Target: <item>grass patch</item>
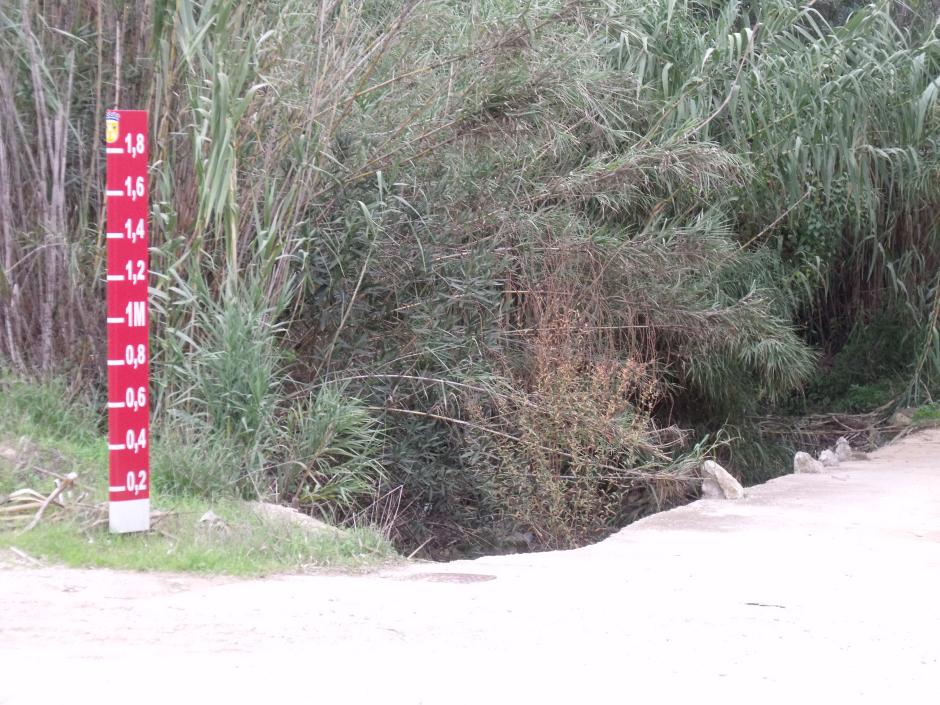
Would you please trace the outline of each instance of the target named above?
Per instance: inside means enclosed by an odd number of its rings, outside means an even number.
[[[940,403],[933,403],[922,406],[916,409],[912,416],[913,423],[917,425],[932,426],[940,424]]]
[[[154,532],[139,534],[111,535],[104,526],[88,530],[73,521],[44,522],[28,533],[9,531],[0,533],[0,547],[15,546],[34,557],[61,563],[73,567],[98,567],[152,571],[215,573],[243,576],[256,576],[280,572],[301,571],[313,568],[366,568],[394,558],[395,553],[390,544],[375,531],[365,528],[333,532],[312,532],[306,528],[260,519],[245,502],[230,500],[212,504],[193,498],[157,498],[155,504],[172,515],[159,521]],[[222,522],[200,523],[199,519],[210,508]]]
[[[76,567],[103,567],[120,569],[214,573],[247,576],[321,568],[360,569],[395,559],[396,554],[391,544],[376,528],[364,527],[342,530],[315,530],[303,525],[259,517],[249,503],[233,497],[207,497],[164,491],[157,481],[150,496],[153,509],[167,513],[148,534],[111,535],[104,525],[89,527],[88,517],[77,512],[57,517],[52,510],[34,530],[24,533],[18,528],[0,528],[0,550],[15,547],[35,557]],[[54,487],[53,474],[77,473],[86,497],[82,504],[91,505],[107,501],[107,456],[105,439],[97,434],[95,416],[69,397],[59,382],[36,384],[0,376],[0,496],[27,486],[47,495]],[[160,475],[160,463],[169,462],[209,467],[210,458],[195,448],[195,458],[187,461],[187,448],[176,444],[168,453],[154,447],[155,475]],[[199,519],[210,509],[220,521],[200,523]]]
[[[0,496],[26,486],[37,488],[37,483],[48,483],[50,477],[42,473],[43,468],[63,474],[78,472],[85,482],[94,484],[94,492],[105,500],[107,492],[107,467],[107,447],[98,430],[98,419],[89,400],[76,396],[61,379],[53,378],[40,383],[6,374],[0,369]]]
[[[15,376],[5,372],[0,367],[0,433],[6,435],[27,436],[35,440],[53,439],[59,441],[72,441],[86,446],[99,436],[98,424],[104,419],[95,414],[93,405],[90,400],[75,392],[60,378],[49,378],[41,382]]]

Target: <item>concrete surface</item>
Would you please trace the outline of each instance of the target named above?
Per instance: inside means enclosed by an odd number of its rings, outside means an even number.
[[[940,692],[940,432],[930,430],[883,449],[867,461],[843,464],[818,475],[790,475],[751,489],[741,501],[705,500],[640,521],[598,545],[575,551],[523,555],[441,564],[419,564],[371,576],[291,576],[252,581],[49,568],[0,568],[0,702],[8,705],[56,703],[580,703],[640,701],[646,703],[939,703]]]

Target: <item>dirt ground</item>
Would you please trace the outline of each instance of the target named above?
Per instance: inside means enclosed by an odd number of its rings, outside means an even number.
[[[415,564],[365,576],[291,576],[250,580],[28,567],[8,555],[0,571],[0,703],[251,703],[255,702],[510,703],[678,702],[933,703],[940,701],[940,430],[917,434],[877,452],[870,460],[843,464],[821,475],[786,476],[754,488],[740,501],[703,500],[638,522],[597,545],[574,551],[512,556],[439,564]]]

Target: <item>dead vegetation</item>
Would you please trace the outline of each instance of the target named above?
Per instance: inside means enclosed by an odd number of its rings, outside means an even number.
[[[835,445],[839,438],[845,438],[855,449],[866,452],[872,451],[892,440],[905,435],[913,429],[909,420],[899,421],[895,403],[866,413],[842,413],[820,414],[798,417],[762,417],[753,419],[764,436],[776,438],[796,448],[805,448],[812,451],[818,451]]]

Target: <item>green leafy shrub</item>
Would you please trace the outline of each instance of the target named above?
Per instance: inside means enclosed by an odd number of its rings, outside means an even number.
[[[925,405],[920,407],[915,410],[912,418],[915,423],[920,424],[935,424],[940,421],[940,404],[935,403]]]
[[[201,497],[212,500],[239,494],[253,496],[245,485],[245,455],[234,440],[223,435],[207,432],[205,428],[174,424],[170,429],[160,429],[152,444],[151,451],[152,484],[156,491],[163,495],[190,496]]]
[[[285,424],[283,442],[285,457],[279,464],[277,475],[278,498],[337,521],[352,515],[368,501],[374,499],[380,483],[384,478],[383,468],[377,459],[381,451],[382,431],[361,400],[345,396],[339,388],[325,386],[303,403],[292,408]]]
[[[890,311],[879,314],[867,324],[858,324],[850,332],[845,342],[806,390],[806,404],[812,409],[848,412],[868,412],[897,400],[902,396],[906,385],[904,375],[913,366],[917,352],[910,315],[900,311]]]

